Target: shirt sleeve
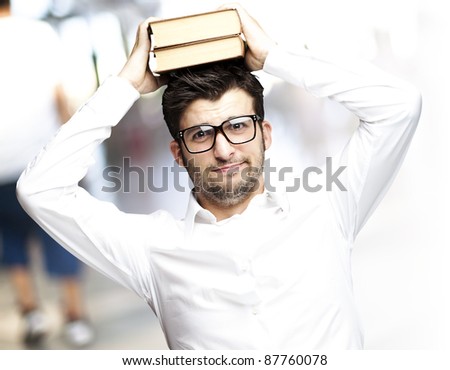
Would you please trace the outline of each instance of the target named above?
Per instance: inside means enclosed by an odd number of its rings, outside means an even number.
[[[146,229],[150,236],[158,231],[159,214],[147,215],[132,215],[121,212],[112,204],[100,201],[89,195],[78,183],[85,175],[92,160],[92,155],[100,143],[110,136],[111,128],[116,125],[139,97],[139,93],[126,81],[116,77],[109,77],[87,103],[61,128],[53,139],[38,155],[22,174],[17,185],[18,198],[23,207],[34,220],[56,240],[70,252],[86,263],[112,279],[133,290],[139,295],[148,297],[146,293],[149,289],[138,277],[148,269],[142,238],[138,238],[138,229]]]
[[[342,104],[359,118],[360,123],[346,146],[333,160],[333,168],[336,164],[347,167],[339,176],[339,180],[347,190],[335,189],[329,192],[329,198],[343,236],[349,241],[353,241],[388,189],[399,169],[408,149],[417,125],[421,110],[421,95],[413,86],[384,72],[367,62],[359,60],[349,60],[315,53],[306,49],[295,52],[288,52],[276,46],[268,55],[264,67],[265,71],[303,88],[317,97],[327,97]]]

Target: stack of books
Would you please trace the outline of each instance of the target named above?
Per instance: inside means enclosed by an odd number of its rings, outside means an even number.
[[[149,63],[151,71],[156,75],[182,68],[235,58],[244,57],[245,53],[245,43],[243,39],[241,23],[237,9],[227,9],[217,11],[155,21],[149,23],[148,31],[151,42],[151,49]]]

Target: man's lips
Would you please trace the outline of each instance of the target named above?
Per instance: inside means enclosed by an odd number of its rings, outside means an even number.
[[[241,163],[234,163],[226,165],[220,167],[216,167],[212,169],[213,172],[222,173],[230,173],[228,172],[234,173],[239,171],[240,167],[244,162],[239,162]]]

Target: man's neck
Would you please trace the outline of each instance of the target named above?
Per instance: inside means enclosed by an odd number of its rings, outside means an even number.
[[[229,218],[237,214],[242,214],[247,208],[251,201],[255,196],[264,192],[264,181],[262,181],[259,187],[250,193],[248,197],[244,200],[235,205],[227,206],[207,199],[200,194],[197,196],[197,200],[201,206],[205,209],[209,211],[216,217],[217,221],[221,221],[225,219]]]

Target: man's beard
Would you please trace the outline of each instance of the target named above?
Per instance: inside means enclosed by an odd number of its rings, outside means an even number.
[[[257,191],[260,187],[260,181],[263,181],[262,175],[263,171],[264,157],[265,150],[263,140],[259,154],[256,159],[256,163],[252,164],[249,158],[243,158],[235,159],[231,162],[217,162],[216,164],[207,166],[202,173],[200,168],[195,165],[194,158],[188,161],[183,156],[183,162],[194,185],[194,193],[201,196],[204,199],[210,202],[223,207],[230,207],[238,204],[249,198],[252,192]],[[235,171],[232,167],[228,172],[213,171],[219,167],[237,164],[247,165],[242,171]]]

